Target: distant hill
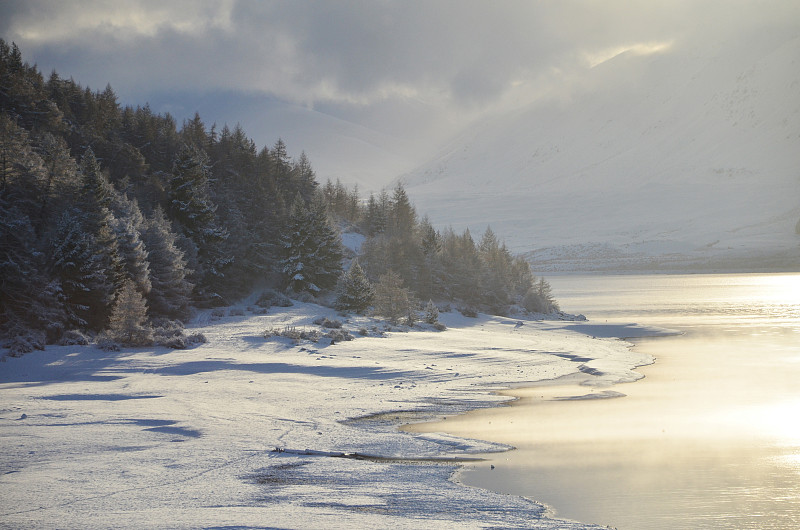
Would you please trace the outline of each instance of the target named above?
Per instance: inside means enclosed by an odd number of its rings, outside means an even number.
[[[794,230],[800,216],[800,31],[740,35],[736,41],[705,50],[673,48],[657,54],[622,53],[592,68],[571,92],[555,92],[525,109],[478,123],[425,164],[401,178],[422,213],[426,211],[435,224],[482,230],[488,225],[505,236],[511,250],[527,253],[536,270],[768,269],[800,270],[800,237]]]

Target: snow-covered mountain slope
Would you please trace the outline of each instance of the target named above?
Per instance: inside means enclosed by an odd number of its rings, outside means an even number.
[[[794,231],[800,215],[800,30],[740,35],[737,41],[702,50],[676,46],[650,56],[627,51],[598,65],[560,89],[522,110],[483,121],[458,139],[433,160],[401,178],[422,213],[427,213],[435,224],[482,232],[488,224],[505,238],[512,251],[527,252],[537,270],[720,268],[800,268],[800,237]]]

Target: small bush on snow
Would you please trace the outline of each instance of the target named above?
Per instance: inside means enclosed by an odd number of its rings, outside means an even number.
[[[3,343],[3,347],[8,348],[8,355],[12,357],[20,357],[35,350],[44,350],[46,342],[46,338],[44,332],[35,330],[19,329],[15,335]]]
[[[193,346],[207,343],[208,341],[204,334],[200,333],[195,333],[186,337],[186,342],[188,346]]]
[[[274,328],[270,328],[263,333],[263,336],[268,339],[272,337],[281,337],[290,339],[294,341],[304,340],[308,340],[313,342],[317,342],[321,336],[320,332],[316,330],[299,330],[293,326],[288,326],[281,330]]]
[[[175,321],[162,318],[152,321],[154,344],[177,349],[181,349],[185,348],[184,325],[179,321]]]
[[[106,334],[101,334],[96,341],[96,346],[100,349],[104,351],[120,351],[120,345]]]
[[[334,329],[338,329],[342,328],[343,323],[341,321],[334,319],[329,319],[326,317],[321,317],[313,321],[314,324],[321,326],[325,328]]]
[[[293,305],[291,300],[289,297],[282,293],[270,289],[264,291],[260,296],[256,302],[256,305],[263,308],[268,308],[273,306],[280,307],[289,307]]]
[[[182,322],[165,319],[158,319],[153,321],[153,329],[154,341],[156,345],[177,349],[183,349],[208,342],[206,338],[202,333],[191,334],[187,336]]]
[[[78,330],[66,330],[57,343],[64,346],[79,345],[83,346],[88,345],[90,341],[88,337],[82,332]]]
[[[334,329],[322,336],[329,339],[333,342],[352,341],[354,338],[348,331],[339,329]]]
[[[305,291],[296,294],[296,298],[299,302],[304,303],[316,303],[317,301],[315,297],[312,294]]]
[[[174,336],[165,338],[161,340],[156,341],[156,344],[162,346],[175,349],[183,349],[187,348],[186,337],[182,334]]]
[[[477,318],[478,314],[477,310],[471,307],[466,307],[461,309],[460,310],[461,314],[466,317],[471,318]]]

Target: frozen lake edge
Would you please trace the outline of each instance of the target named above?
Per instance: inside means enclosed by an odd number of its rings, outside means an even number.
[[[193,329],[207,335],[210,342],[192,350],[140,349],[106,352],[90,347],[57,346],[0,364],[0,425],[5,447],[0,479],[7,494],[0,504],[1,526],[161,527],[168,519],[170,527],[247,526],[251,527],[398,526],[585,528],[582,524],[548,518],[544,507],[527,499],[464,487],[451,480],[459,463],[432,461],[508,449],[501,445],[438,434],[409,434],[398,430],[404,411],[417,411],[432,418],[500,404],[509,398],[494,394],[494,390],[589,370],[597,387],[640,378],[635,368],[653,360],[630,350],[629,344],[594,331],[568,329],[576,322],[538,321],[480,315],[476,320],[454,312],[441,314],[448,331],[391,331],[331,345],[262,338],[263,330],[276,327],[311,328],[318,317],[341,318],[332,310],[309,304],[299,304],[275,314],[224,317]],[[370,318],[352,316],[343,326],[353,331],[376,326]],[[329,458],[327,453],[358,453],[387,459]],[[383,414],[383,422],[358,420]]]

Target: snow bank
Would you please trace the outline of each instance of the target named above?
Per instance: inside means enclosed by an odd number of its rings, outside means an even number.
[[[525,499],[464,487],[450,480],[463,458],[508,447],[487,442],[460,439],[444,434],[414,434],[397,431],[398,425],[495,405],[505,399],[490,391],[512,384],[559,377],[579,371],[593,374],[593,384],[604,386],[638,378],[633,369],[652,360],[630,350],[627,344],[587,328],[569,330],[585,323],[524,321],[487,316],[471,319],[455,313],[441,314],[448,331],[383,331],[377,322],[361,317],[346,320],[344,328],[360,338],[339,344],[298,342],[276,337],[264,339],[263,331],[272,328],[313,328],[315,318],[340,318],[331,310],[305,303],[268,315],[227,316],[215,322],[194,326],[209,342],[192,350],[140,349],[106,352],[91,347],[58,346],[0,363],[0,431],[4,447],[0,461],[0,526],[108,528],[249,526],[254,527],[467,527],[584,528],[579,524],[549,519],[542,506]]]

